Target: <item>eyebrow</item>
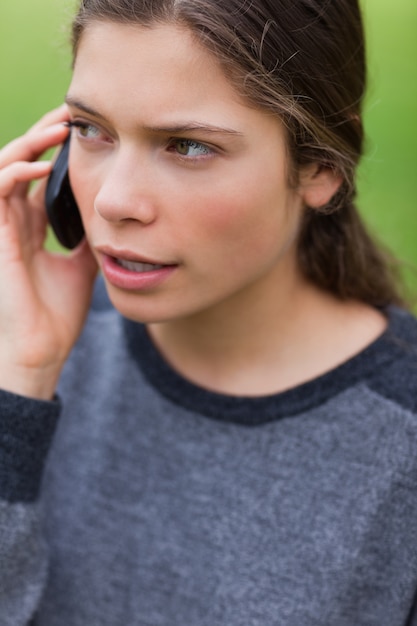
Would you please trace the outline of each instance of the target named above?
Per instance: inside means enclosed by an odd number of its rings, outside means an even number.
[[[65,103],[71,107],[77,108],[90,115],[101,119],[105,118],[93,108],[84,103],[80,100],[67,94],[65,98]]]
[[[198,131],[207,133],[228,135],[236,137],[240,137],[244,134],[236,130],[224,127],[220,127],[210,124],[195,122],[187,122],[178,124],[163,126],[146,126],[145,129],[150,132],[159,133],[178,134],[186,132]],[[81,100],[68,94],[64,101],[70,106],[79,109],[87,114],[100,119],[105,120],[104,116]]]

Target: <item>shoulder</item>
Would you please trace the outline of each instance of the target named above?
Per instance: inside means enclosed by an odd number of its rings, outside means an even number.
[[[406,410],[417,413],[417,320],[413,315],[399,308],[393,307],[387,311],[389,322],[387,330],[379,341],[384,360],[378,368],[372,373],[367,381],[369,388],[385,399],[390,400]]]

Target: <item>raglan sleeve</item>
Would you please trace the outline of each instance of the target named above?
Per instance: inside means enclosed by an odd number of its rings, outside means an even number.
[[[5,626],[25,626],[29,624],[39,602],[46,579],[47,565],[47,551],[41,531],[39,494],[44,464],[60,412],[60,403],[58,399],[46,402],[30,399],[0,390],[0,625]]]

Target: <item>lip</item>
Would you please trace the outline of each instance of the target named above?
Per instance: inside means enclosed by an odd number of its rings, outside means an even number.
[[[99,253],[100,256],[106,256],[111,257],[115,259],[122,259],[122,260],[148,264],[155,265],[160,265],[169,266],[176,265],[175,263],[159,260],[139,255],[135,252],[124,249],[118,249],[107,246],[95,246],[95,250]]]
[[[125,250],[118,250],[100,247],[102,248],[95,248],[99,255],[101,269],[105,278],[110,284],[123,290],[136,291],[148,291],[156,289],[172,275],[178,268],[177,264],[171,264],[164,263],[158,260],[150,259]],[[135,271],[122,266],[118,263],[118,259],[130,262],[156,266],[154,269],[145,269],[142,271]]]

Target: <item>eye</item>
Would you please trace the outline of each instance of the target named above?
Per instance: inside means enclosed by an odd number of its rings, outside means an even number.
[[[195,158],[207,156],[212,154],[213,150],[206,145],[191,139],[177,139],[179,140],[174,140],[170,143],[170,147],[171,151],[175,151],[181,156],[191,158]]]
[[[69,123],[70,128],[75,128],[77,136],[83,139],[90,140],[108,141],[108,139],[104,133],[96,126],[90,123],[79,121],[73,121]]]

